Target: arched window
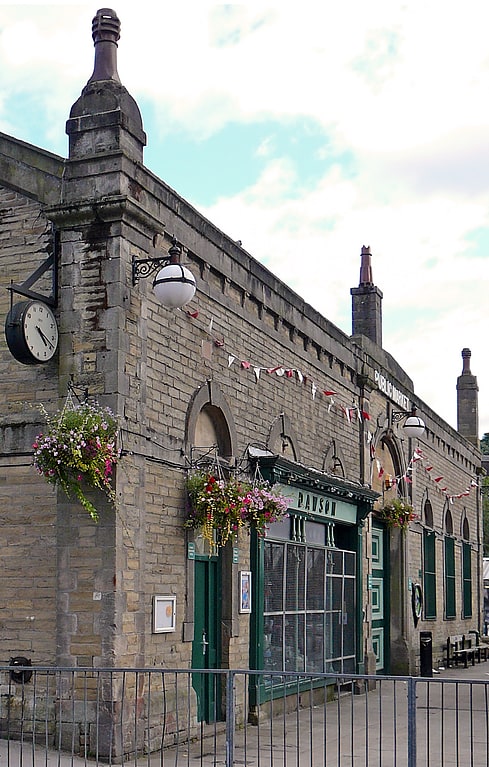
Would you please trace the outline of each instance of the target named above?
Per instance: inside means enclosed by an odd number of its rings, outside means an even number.
[[[456,591],[455,568],[455,540],[453,536],[453,519],[450,509],[446,509],[444,523],[444,530],[445,534],[444,541],[444,586],[445,608],[445,619],[451,619],[456,617]]]
[[[466,516],[464,516],[462,527],[462,536],[463,540],[462,545],[462,606],[463,618],[468,618],[472,617],[472,583],[471,560],[470,531],[469,524]]]
[[[425,525],[423,532],[423,572],[424,594],[424,618],[429,619],[436,618],[436,547],[435,549],[436,537],[433,528],[433,513],[430,501],[426,500],[423,510],[423,517]]]
[[[193,463],[205,460],[206,456],[211,461],[217,458],[221,461],[229,462],[235,454],[236,436],[232,414],[230,409],[218,386],[212,381],[207,381],[194,395],[187,412],[186,433],[187,448]]]

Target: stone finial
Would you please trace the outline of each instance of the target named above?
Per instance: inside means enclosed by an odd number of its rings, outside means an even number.
[[[471,351],[467,348],[462,349],[463,366],[462,375],[471,375],[470,364]]]
[[[120,79],[117,70],[117,43],[120,38],[120,22],[114,10],[106,8],[98,10],[92,22],[92,36],[95,47],[95,58],[94,71],[88,83],[94,82],[111,80],[120,83]]]
[[[363,285],[372,285],[373,283],[370,246],[362,246],[361,255],[360,282],[359,281],[360,286]]]

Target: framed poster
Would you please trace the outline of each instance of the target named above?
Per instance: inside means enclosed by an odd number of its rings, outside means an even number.
[[[240,571],[239,575],[240,575],[239,581],[240,587],[240,613],[251,613],[251,571]]]
[[[158,633],[171,632],[175,631],[176,609],[176,596],[153,596],[153,633]]]

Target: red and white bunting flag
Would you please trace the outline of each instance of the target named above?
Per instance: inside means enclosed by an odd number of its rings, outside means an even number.
[[[231,366],[235,360],[236,359],[235,356],[231,355],[228,355],[228,367],[232,367]]]
[[[270,374],[272,374],[281,369],[280,366],[276,366],[278,367],[269,368],[267,369],[267,373]]]
[[[316,383],[312,382],[311,393],[312,391],[312,397],[314,401],[316,395],[317,389]]]
[[[326,396],[333,396],[337,395],[337,393],[333,391],[328,390],[324,390],[323,393]]]
[[[363,410],[362,409],[361,414],[362,418],[365,420],[371,420],[371,417],[369,413]]]
[[[285,371],[285,374],[287,378],[292,378],[294,373],[295,372],[291,369],[289,369]]]
[[[425,469],[428,473],[429,472],[433,470],[433,466],[427,466],[429,467],[425,467]]]
[[[251,367],[251,363],[247,361],[241,361],[241,367],[244,369],[250,369]]]
[[[384,469],[383,467],[377,459],[378,474],[378,478],[380,478],[382,477],[384,473]]]
[[[257,382],[259,380],[260,376],[261,368],[259,367],[255,367],[254,366],[253,371]]]
[[[439,483],[443,478],[443,476],[439,476],[434,479],[434,482]]]
[[[300,383],[302,383],[304,378],[302,373],[300,370],[296,370],[296,375]]]

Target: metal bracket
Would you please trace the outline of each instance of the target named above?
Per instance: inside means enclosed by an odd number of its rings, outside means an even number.
[[[57,266],[55,254],[56,252],[56,246],[54,251],[21,285],[12,283],[7,288],[11,293],[11,300],[13,292],[35,300],[40,300],[52,307],[57,306]],[[31,289],[31,288],[42,276],[48,269],[52,269],[52,291],[50,296],[47,296]]]
[[[171,263],[178,263],[182,250],[176,239],[172,238],[172,243],[167,255],[149,258],[139,259],[134,255],[132,257],[132,283],[134,287],[137,284],[138,280],[147,277],[158,269],[161,269]]]
[[[158,269],[162,268],[170,263],[171,256],[159,257],[142,259],[138,259],[133,254],[132,261],[132,283],[134,287],[139,279],[147,277]]]

